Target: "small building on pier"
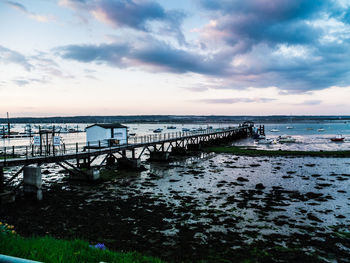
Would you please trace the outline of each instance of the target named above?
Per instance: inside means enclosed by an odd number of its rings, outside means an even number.
[[[86,131],[87,145],[92,146],[99,146],[106,147],[123,144],[127,144],[127,127],[118,123],[109,123],[105,124],[96,124],[86,127]]]

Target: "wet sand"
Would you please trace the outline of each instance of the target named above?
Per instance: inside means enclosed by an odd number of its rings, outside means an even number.
[[[60,238],[83,238],[91,243],[102,242],[110,249],[126,251],[136,251],[171,261],[235,262],[247,258],[261,262],[326,262],[330,260],[337,262],[350,262],[350,186],[350,158],[323,158],[251,157],[226,154],[209,154],[204,156],[177,160],[169,164],[146,164],[147,172],[120,172],[111,180],[94,184],[65,181],[54,166],[45,168],[44,200],[40,202],[18,198],[16,203],[0,207],[0,217],[16,227],[19,234],[26,236],[47,234]]]

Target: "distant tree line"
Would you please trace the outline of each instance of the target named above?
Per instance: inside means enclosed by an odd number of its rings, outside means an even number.
[[[112,123],[116,122],[121,123],[195,123],[224,123],[235,122],[252,121],[260,123],[298,122],[308,122],[312,121],[316,122],[333,121],[350,121],[350,116],[299,116],[282,115],[264,116],[225,116],[213,115],[209,116],[187,115],[134,115],[132,116],[84,116],[62,117],[22,117],[10,118],[10,123]],[[7,118],[0,118],[0,123],[7,123]]]

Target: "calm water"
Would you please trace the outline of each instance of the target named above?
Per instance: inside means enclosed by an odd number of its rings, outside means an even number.
[[[153,131],[158,128],[164,129],[162,133],[169,133],[182,132],[182,128],[195,129],[201,128],[205,129],[209,126],[211,126],[215,129],[216,128],[221,128],[229,126],[238,126],[238,123],[224,124],[179,124],[163,123],[161,124],[125,124],[129,129],[129,133],[136,133],[136,136],[143,136],[149,134],[154,134]],[[86,143],[86,134],[84,131],[79,133],[59,133],[65,144],[76,143]],[[0,139],[0,147],[9,146],[16,145],[14,146],[25,145],[30,145],[33,139],[34,138],[14,138],[10,139]],[[92,124],[87,124],[73,124],[69,125],[63,124],[55,124],[55,127],[62,126],[60,127],[77,128],[83,131],[86,127]],[[15,124],[11,130],[12,131],[20,132],[20,133],[24,132],[24,124]],[[175,126],[177,129],[167,129],[168,126]],[[38,131],[35,128],[34,131]],[[5,124],[0,124],[1,126]],[[50,126],[49,124],[45,126]],[[34,125],[31,126],[34,127]]]
[[[265,127],[266,138],[276,139],[278,136],[289,135],[296,139],[296,143],[285,143],[283,144],[275,142],[269,145],[264,145],[258,144],[250,139],[238,142],[236,145],[244,145],[255,146],[262,149],[271,149],[276,150],[280,149],[285,150],[311,150],[315,151],[322,150],[350,150],[350,122],[332,122],[327,123],[296,123],[266,124]],[[339,134],[343,135],[345,138],[344,142],[333,142],[329,139]],[[287,127],[292,127],[292,129],[288,129]],[[272,130],[279,130],[276,132],[270,130]]]
[[[291,123],[269,124],[265,124],[265,131],[267,138],[271,138],[274,139],[282,135],[290,135],[297,139],[297,143],[287,144],[274,143],[271,145],[258,145],[252,140],[244,140],[235,144],[240,145],[253,145],[259,148],[301,150],[345,150],[350,149],[350,122],[339,122],[311,123]],[[176,124],[165,123],[161,124],[126,124],[129,128],[129,133],[136,133],[136,136],[141,136],[149,134],[154,134],[153,131],[158,128],[162,128],[164,133],[181,132],[183,128],[193,129],[204,128],[204,129],[211,125],[214,128],[220,128],[230,126],[237,126],[237,123],[219,124]],[[62,140],[67,144],[77,143],[85,143],[86,139],[86,134],[84,132],[80,133],[61,133]],[[30,145],[33,138],[19,138],[17,139],[0,139],[0,147],[16,145]],[[91,124],[73,124],[69,125],[63,124],[55,124],[55,126],[78,128],[83,131],[84,129]],[[341,134],[345,137],[345,141],[341,143],[334,143],[329,140],[336,135]],[[24,132],[24,124],[15,124],[12,129],[13,131]],[[167,129],[168,126],[175,126],[177,129]],[[272,129],[280,130],[277,132],[272,132]],[[287,127],[292,127],[292,129],[288,129]]]

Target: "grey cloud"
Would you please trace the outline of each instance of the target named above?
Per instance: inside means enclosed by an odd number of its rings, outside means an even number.
[[[320,100],[307,100],[302,103],[299,105],[318,105],[322,103],[322,101]]]
[[[12,81],[14,82],[14,83],[19,86],[24,86],[29,84],[30,82],[31,81],[21,79],[17,79]]]
[[[276,99],[268,98],[225,98],[221,99],[203,99],[198,101],[201,102],[211,104],[227,104],[246,103],[267,103],[275,100]]]
[[[319,28],[316,28],[310,25],[309,21],[320,16],[322,11],[327,10],[332,10],[332,1],[328,0],[317,0],[313,1],[305,0],[281,0],[273,2],[266,0],[258,0],[244,1],[236,0],[232,1],[224,0],[215,2],[207,0],[200,1],[201,6],[210,11],[215,11],[212,18],[218,21],[217,31],[225,32],[223,39],[230,45],[239,47],[239,52],[249,52],[254,45],[263,42],[273,46],[282,43],[294,44],[311,43],[317,40],[323,31]]]
[[[185,87],[184,89],[194,92],[202,92],[207,91],[210,89],[207,87]]]
[[[158,41],[150,37],[127,42],[122,44],[76,45],[61,47],[58,53],[61,57],[87,63],[103,63],[117,67],[141,67],[158,72],[159,70],[183,74],[190,72],[220,79],[220,88],[233,89],[244,89],[248,87],[264,87],[275,86],[287,94],[308,92],[335,86],[350,86],[350,35],[322,26],[315,26],[315,22],[329,17],[343,23],[348,17],[348,11],[340,8],[334,0],[282,0],[278,1],[262,0],[243,1],[239,0],[224,0],[218,1],[198,0],[204,9],[206,16],[216,21],[215,26],[211,26],[206,39],[205,35],[198,41],[203,51],[176,48],[169,43]],[[115,0],[111,1],[101,0],[81,1],[64,0],[86,8],[91,12],[93,6],[102,12],[107,20],[116,26],[128,27],[149,33],[151,21],[161,22],[161,26],[157,28],[159,35],[166,35],[170,32],[180,40],[182,32],[179,27],[185,14],[166,10],[157,3],[150,1]],[[222,40],[220,48],[212,47],[210,42],[213,38]],[[337,41],[325,41],[329,35]],[[204,27],[203,31],[209,28]]]
[[[27,15],[29,18],[34,19],[40,22],[46,22],[50,20],[49,16],[41,15],[37,14],[33,12],[28,11],[28,10],[25,6],[20,3],[12,1],[6,1],[7,4],[13,8]]]
[[[223,74],[227,61],[216,59],[210,59],[206,57],[180,49],[176,49],[163,42],[152,40],[154,41],[140,47],[132,47],[125,44],[82,45],[71,45],[57,48],[56,51],[62,58],[74,60],[82,62],[89,62],[104,63],[118,67],[132,67],[136,66],[157,67],[162,69],[165,71],[180,73],[185,73],[189,72],[212,75],[219,75]]]
[[[28,10],[21,4],[16,2],[10,1],[5,1],[7,4],[16,9],[25,13],[28,13]]]
[[[72,45],[61,47],[56,49],[56,51],[62,58],[74,60],[81,62],[89,62],[106,63],[115,66],[122,67],[123,62],[122,61],[122,57],[128,57],[130,52],[129,47],[125,44],[103,44],[101,45]]]
[[[5,63],[12,63],[17,64],[23,67],[25,70],[30,71],[33,67],[33,66],[28,60],[25,56],[20,53],[4,47],[0,45],[0,62]]]
[[[119,0],[96,0],[86,1],[62,0],[61,4],[77,10],[85,10],[93,15],[98,19],[102,20],[116,27],[127,27],[146,32],[152,31],[150,23],[154,21],[160,22],[159,33],[165,33],[173,36],[178,40],[181,45],[187,43],[181,29],[181,25],[186,15],[183,11],[177,10],[166,10],[158,3],[154,1]]]
[[[145,1],[135,2],[131,0],[113,1],[109,1],[103,0],[95,3],[95,10],[102,12],[105,17],[112,23],[116,26],[127,26],[141,30],[147,31],[147,21],[158,20],[162,20],[166,19],[166,12],[158,3],[154,2],[147,2]]]
[[[37,78],[31,78],[27,79],[20,78],[12,80],[14,84],[15,83],[18,86],[24,86],[28,85],[32,83],[48,83],[48,80],[44,78],[39,79]]]

